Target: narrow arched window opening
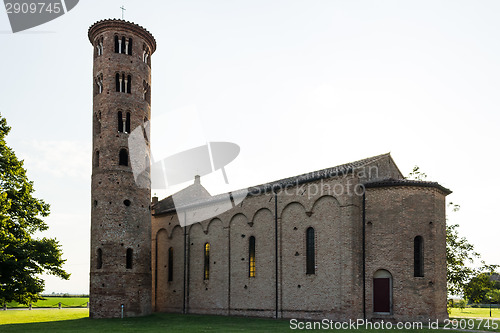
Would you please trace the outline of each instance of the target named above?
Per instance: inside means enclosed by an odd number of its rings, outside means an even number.
[[[306,274],[315,274],[315,235],[314,228],[310,227],[306,230]]]
[[[118,72],[117,74],[116,72],[115,79],[116,92],[121,92],[121,76]]]
[[[145,170],[148,174],[150,171],[150,166],[151,168],[150,161],[149,155],[146,155],[145,158]]]
[[[103,38],[101,37],[96,40],[95,47],[95,56],[101,56],[103,53]]]
[[[129,248],[127,248],[126,253],[126,268],[128,269],[132,269],[133,261],[133,249]]]
[[[255,277],[256,275],[256,265],[255,246],[255,237],[253,236],[252,235],[249,239],[249,277]]]
[[[125,81],[126,83],[126,92],[130,94],[131,92],[131,84],[132,78],[131,80],[131,75],[128,75]]]
[[[98,150],[96,151],[95,152],[94,161],[94,165],[95,167],[99,167],[99,160],[100,154]]]
[[[126,88],[127,84],[125,74],[122,74],[120,78],[120,92],[126,92]]]
[[[128,151],[125,149],[121,149],[119,153],[119,165],[126,166],[128,166]]]
[[[122,37],[119,41],[119,53],[124,53],[125,47],[125,37]]]
[[[131,116],[130,112],[127,112],[126,116],[125,127],[125,131],[126,133],[130,133],[131,129]]]
[[[168,281],[173,281],[173,249],[171,246],[168,251]]]
[[[115,45],[115,53],[119,53],[119,40],[118,36],[115,35],[114,39]]]
[[[210,243],[205,243],[204,248],[204,280],[209,280],[210,272]]]
[[[100,113],[101,112],[97,113],[95,111],[93,119],[93,123],[94,135],[99,135],[101,132],[101,120]]]
[[[118,132],[123,132],[123,115],[122,111],[118,111],[117,115],[118,127]]]
[[[129,38],[128,43],[129,43],[128,47],[128,51],[127,53],[128,55],[132,55],[132,51],[133,47],[131,46],[133,46],[133,42],[132,38]]]
[[[100,94],[103,92],[103,75],[101,74],[99,74],[95,79],[94,93],[95,95]]]
[[[424,275],[424,254],[423,241],[423,237],[421,236],[416,236],[414,239],[414,277],[423,277]]]
[[[96,267],[97,269],[101,269],[102,267],[102,251],[99,247],[97,250]]]
[[[144,100],[146,100],[150,105],[151,101],[151,95],[150,90],[151,90],[149,85],[144,79],[143,84],[143,96]]]

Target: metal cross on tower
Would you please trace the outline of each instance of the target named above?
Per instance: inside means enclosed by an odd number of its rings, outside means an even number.
[[[119,8],[122,10],[122,21],[124,18],[124,12],[126,9],[123,5]]]

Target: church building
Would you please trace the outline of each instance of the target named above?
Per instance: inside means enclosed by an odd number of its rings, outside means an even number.
[[[389,153],[228,193],[212,196],[203,186],[199,176],[194,178],[194,183],[179,192],[161,200],[151,197],[151,176],[149,124],[151,117],[151,58],[157,47],[155,38],[143,27],[123,20],[111,19],[97,22],[89,28],[88,36],[93,48],[93,137],[91,193],[90,318],[105,318],[149,315],[153,311],[163,312],[287,318],[346,320],[353,319],[408,321],[444,320],[447,316],[445,197],[452,192],[437,183],[405,179]]]
[[[410,321],[447,318],[446,305],[446,265],[445,198],[450,191],[436,183],[404,179],[389,153],[362,160],[249,188],[247,195],[230,209],[218,215],[224,195],[210,197],[197,178],[192,185],[181,191],[196,199],[179,210],[171,196],[157,202],[153,198],[152,223],[153,307],[155,311],[283,318],[328,319],[340,321],[354,319]],[[211,211],[213,217],[182,227],[184,219],[201,212]]]

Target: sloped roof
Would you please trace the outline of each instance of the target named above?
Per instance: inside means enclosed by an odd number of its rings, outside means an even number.
[[[230,192],[234,195],[238,195],[238,193],[248,193],[248,195],[260,195],[275,190],[279,190],[288,187],[343,175],[351,173],[356,170],[375,162],[385,158],[390,158],[390,153],[386,153],[333,167],[316,171],[278,180],[271,182],[250,187],[247,189]],[[185,191],[194,194],[201,189],[192,186],[198,185],[194,184],[160,201],[153,206],[154,211],[154,215],[158,215],[175,211],[173,196],[181,193]],[[223,194],[211,196],[201,184],[197,184],[209,195],[202,194],[194,201],[190,205],[201,205],[227,199],[227,194]]]
[[[438,189],[447,195],[452,193],[452,191],[444,187],[437,182],[425,181],[416,180],[402,179],[387,179],[383,180],[370,182],[367,182],[365,185],[366,188],[387,187],[404,186],[427,187],[433,187]]]
[[[213,198],[207,190],[199,183],[195,183],[178,192],[163,199],[154,205],[155,214],[164,213],[170,211],[175,208],[173,196],[180,200],[177,202],[197,202],[205,200],[209,200]]]

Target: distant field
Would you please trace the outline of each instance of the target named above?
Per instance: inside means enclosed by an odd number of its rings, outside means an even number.
[[[33,308],[40,307],[53,307],[57,308],[60,301],[62,303],[62,307],[86,307],[89,300],[89,297],[46,297],[45,296],[46,300],[41,300],[37,302],[32,304]],[[6,304],[8,308],[22,307],[28,307],[25,305],[21,305],[15,302],[11,302]]]
[[[458,317],[465,318],[489,318],[489,308],[465,308],[463,311],[459,309],[455,308],[453,308],[450,315],[450,319],[451,317],[460,318]],[[500,319],[500,309],[498,308],[492,308],[492,318],[495,318]]]
[[[68,321],[68,323],[72,320],[76,319],[87,318],[88,316],[88,309],[73,308],[71,309],[49,309],[19,310],[21,309],[0,311],[0,325],[10,324],[31,323],[36,323],[56,321]],[[5,325],[0,327],[0,332],[4,332]],[[20,327],[23,325],[18,325],[16,326]]]

